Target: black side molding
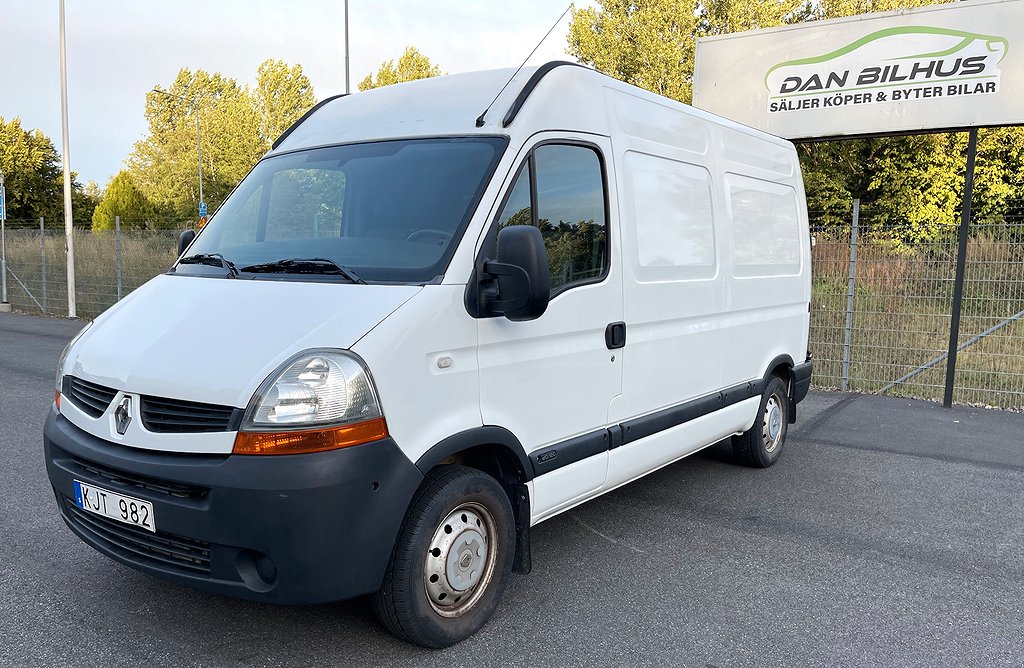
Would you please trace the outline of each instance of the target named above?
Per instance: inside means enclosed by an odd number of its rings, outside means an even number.
[[[529,455],[515,436],[503,427],[485,426],[465,431],[443,440],[421,456],[416,465],[423,474],[445,458],[473,447],[484,445],[497,445],[512,453],[518,461],[525,478],[524,482],[596,455],[642,439],[752,398],[761,396],[774,369],[784,365],[791,378],[790,422],[795,421],[795,405],[807,396],[813,363],[809,360],[793,367],[791,356],[781,355],[774,359],[763,378],[742,383],[636,418],[565,440],[537,450]]]
[[[670,407],[645,416],[626,421],[620,425],[623,430],[622,444],[630,443],[682,424],[751,398],[762,396],[766,382],[762,379],[741,384]]]
[[[349,93],[344,93],[325,98],[309,109],[276,139],[272,144],[272,150],[277,148],[293,131],[319,109],[326,104],[334,100],[347,96]]]
[[[580,64],[566,61],[551,61],[539,67],[530,78],[514,101],[503,119],[502,127],[507,128],[515,119],[524,104],[530,95],[542,79],[552,70],[562,66],[582,67],[589,70]]]
[[[611,443],[611,436],[608,429],[601,429],[562,442],[553,447],[541,449],[530,455],[536,476],[547,473],[569,464],[577,462],[610,449]]]
[[[648,415],[633,419],[560,442],[531,453],[530,458],[535,475],[540,476],[601,453],[661,432],[751,398],[761,396],[767,381],[762,379],[747,382],[664,409]]]

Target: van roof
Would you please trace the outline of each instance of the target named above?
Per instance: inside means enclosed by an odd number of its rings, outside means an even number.
[[[611,130],[605,90],[614,89],[676,111],[786,146],[789,142],[614,79],[583,66],[565,62],[553,62],[545,65],[524,67],[517,73],[514,67],[456,74],[391,85],[355,94],[330,98],[314,108],[276,142],[271,154],[321,146],[367,141],[413,137],[530,134],[543,130],[566,130],[609,135]]]

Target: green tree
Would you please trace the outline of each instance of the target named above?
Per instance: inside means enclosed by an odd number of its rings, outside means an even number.
[[[42,217],[52,221],[63,220],[64,210],[62,160],[49,137],[39,130],[27,130],[22,127],[20,119],[15,118],[8,122],[0,115],[0,167],[4,174],[7,197],[7,218],[12,219],[35,219]],[[91,216],[91,210],[74,173],[72,173],[72,210],[76,221],[83,220],[82,212]]]
[[[210,210],[214,211],[233,188],[270,147],[273,140],[315,103],[311,84],[298,65],[290,66],[280,61],[267,60],[258,68],[256,88],[250,89],[218,73],[182,69],[170,86],[147,93],[145,113],[149,127],[149,134],[136,144],[126,163],[136,186],[155,208],[154,218],[168,221],[197,216],[199,200],[196,127],[196,113],[200,118],[203,180],[203,194]]]
[[[810,16],[815,19],[822,20],[851,16],[860,14],[884,12],[947,3],[955,0],[818,0],[815,4]]]
[[[267,60],[258,67],[256,88],[253,93],[256,110],[260,119],[261,136],[265,145],[269,145],[275,140],[303,114],[316,103],[312,85],[304,74],[300,65],[289,66],[281,60]]]
[[[396,62],[392,60],[384,61],[375,75],[369,73],[358,85],[360,92],[388,85],[432,77],[441,75],[442,73],[439,67],[431,63],[430,59],[412,46],[408,46]]]
[[[695,42],[700,21],[694,10],[696,4],[691,0],[603,0],[599,8],[573,9],[568,36],[568,52],[582,62],[613,77],[664,96],[688,103],[692,97],[692,82]]]
[[[119,216],[123,229],[135,229],[151,227],[156,209],[135,185],[131,175],[127,170],[121,170],[110,181],[103,197],[92,214],[92,231],[112,230],[115,226],[115,217]]]

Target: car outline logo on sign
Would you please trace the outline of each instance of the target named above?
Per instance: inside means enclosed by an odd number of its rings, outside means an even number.
[[[124,436],[131,421],[131,396],[127,395],[122,398],[114,412],[115,427],[118,434]]]
[[[930,100],[999,92],[1001,73],[998,66],[1008,51],[1009,41],[1003,37],[930,26],[904,26],[878,30],[826,54],[781,62],[768,69],[764,77],[764,84],[769,91],[768,109],[770,113],[916,100]]]

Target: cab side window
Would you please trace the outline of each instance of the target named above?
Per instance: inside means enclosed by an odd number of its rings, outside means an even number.
[[[608,232],[603,169],[597,152],[592,148],[574,145],[546,144],[535,149],[523,166],[497,219],[498,229],[509,225],[528,224],[539,228],[545,241],[550,271],[550,288],[553,295],[574,285],[600,280],[608,269]]]

